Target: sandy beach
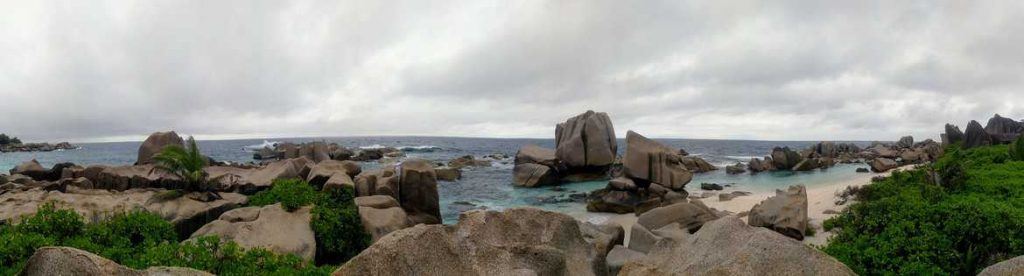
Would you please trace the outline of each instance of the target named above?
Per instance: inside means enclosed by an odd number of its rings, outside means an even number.
[[[843,205],[836,205],[837,194],[848,187],[869,184],[872,178],[878,176],[887,176],[895,171],[908,169],[913,166],[905,166],[882,173],[860,173],[848,178],[842,179],[829,183],[816,183],[808,186],[807,190],[808,202],[808,215],[810,224],[814,227],[817,233],[813,236],[806,237],[804,243],[811,245],[822,245],[826,243],[831,234],[821,228],[822,223],[827,219],[836,215],[834,214],[825,214],[826,210],[842,211],[850,202]],[[746,196],[742,196],[726,201],[719,201],[717,195],[700,200],[710,208],[727,211],[736,214],[747,212],[755,205],[768,198],[775,195],[774,192],[761,192]],[[595,223],[616,223],[623,226],[626,232],[627,246],[631,226],[636,223],[637,217],[633,214],[582,213],[570,214],[578,219]],[[730,187],[716,193],[729,193],[735,191],[743,191],[742,187],[736,188]],[[746,220],[745,214],[742,219]]]

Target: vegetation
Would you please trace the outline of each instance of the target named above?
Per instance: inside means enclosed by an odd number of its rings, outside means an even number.
[[[318,192],[310,185],[304,181],[298,180],[276,180],[270,190],[262,191],[250,197],[249,205],[260,206],[274,204],[280,202],[286,210],[292,211],[304,206],[313,205],[311,227],[314,231],[317,244],[316,262],[320,264],[335,263],[342,263],[355,256],[370,245],[370,235],[365,232],[358,214],[358,210],[354,203],[354,191],[350,188],[345,188],[328,192]]]
[[[67,246],[89,251],[129,267],[140,269],[152,266],[172,266],[189,267],[223,275],[248,275],[265,274],[288,275],[327,275],[335,268],[330,266],[317,267],[306,263],[299,257],[292,255],[278,255],[263,249],[244,250],[233,242],[221,242],[217,237],[202,237],[193,242],[178,243],[172,225],[154,214],[140,211],[118,214],[106,220],[86,225],[81,216],[69,209],[58,209],[52,204],[46,204],[34,215],[23,219],[20,224],[0,226],[0,275],[17,275],[36,249],[45,246]]]
[[[208,159],[201,154],[198,146],[194,138],[190,136],[186,142],[186,147],[182,147],[177,145],[172,145],[165,147],[153,157],[156,165],[153,170],[162,170],[180,177],[185,183],[185,190],[190,191],[213,192],[213,187],[209,183],[207,173],[202,169],[208,165]]]
[[[15,137],[10,137],[5,134],[0,133],[0,145],[17,144],[21,144],[22,142],[19,138]]]
[[[1024,255],[1024,161],[1017,160],[1007,146],[1001,145],[962,150],[956,145],[947,148],[946,154],[930,167],[897,173],[855,192],[856,202],[840,215],[824,222],[825,230],[835,229],[837,233],[823,249],[862,275],[897,274],[903,275],[936,274],[974,275],[982,269],[997,262],[1019,255]]]
[[[1020,135],[1015,141],[1010,144],[1008,152],[1011,159],[1015,161],[1024,161],[1024,135]]]

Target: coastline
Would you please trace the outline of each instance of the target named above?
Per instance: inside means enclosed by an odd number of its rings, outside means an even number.
[[[823,230],[821,226],[824,221],[837,215],[823,213],[827,210],[841,211],[851,204],[852,200],[842,205],[834,204],[838,194],[848,187],[855,187],[870,184],[873,177],[882,176],[890,176],[892,172],[905,170],[913,167],[913,165],[907,165],[882,173],[860,173],[852,177],[824,183],[817,183],[807,186],[809,224],[815,229],[816,234],[805,238],[803,242],[808,245],[817,246],[824,245],[832,233]],[[770,197],[775,195],[774,191],[765,191],[746,196],[740,196],[728,201],[719,201],[717,196],[706,198],[700,200],[708,207],[737,214],[749,211],[753,206]],[[633,214],[623,214],[580,212],[570,212],[569,215],[579,220],[597,224],[604,223],[615,223],[622,226],[625,231],[625,238],[624,245],[628,245],[632,225],[636,223],[638,217]],[[725,193],[742,190],[734,188],[727,188],[719,193]],[[744,215],[741,220],[746,221],[747,217]]]

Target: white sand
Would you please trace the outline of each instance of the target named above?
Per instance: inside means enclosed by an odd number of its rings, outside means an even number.
[[[851,178],[843,179],[830,183],[822,183],[811,185],[807,188],[808,204],[808,216],[811,224],[817,232],[815,236],[806,237],[804,242],[813,245],[823,245],[831,235],[820,227],[823,221],[836,215],[823,213],[827,210],[842,211],[849,203],[845,205],[835,205],[837,195],[848,187],[869,184],[874,176],[889,176],[893,171],[906,169],[913,166],[906,166],[883,173],[860,173]],[[747,196],[741,196],[728,201],[719,201],[717,196],[700,200],[709,207],[730,212],[737,214],[749,211],[753,206],[776,194],[772,192],[763,192]],[[626,232],[627,246],[631,227],[636,223],[637,217],[632,214],[582,213],[580,214],[570,214],[578,219],[595,223],[601,223],[610,222],[622,225]],[[728,188],[720,193],[726,193],[743,189]]]

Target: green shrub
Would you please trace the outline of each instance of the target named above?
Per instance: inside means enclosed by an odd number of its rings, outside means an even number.
[[[16,226],[16,231],[23,233],[33,233],[52,238],[57,242],[64,242],[67,238],[77,236],[82,232],[86,225],[81,216],[69,209],[57,209],[52,201],[40,206],[35,215],[24,218],[19,225]]]
[[[1012,160],[1017,161],[1024,161],[1024,135],[1021,135],[1013,142],[1009,145],[1008,154]]]
[[[222,242],[216,236],[199,237],[194,241],[179,243],[166,243],[151,247],[138,257],[138,267],[161,266],[168,266],[189,267],[214,273],[220,275],[329,275],[335,268],[330,266],[317,267],[292,254],[278,255],[264,249],[245,250],[232,241]]]
[[[948,148],[945,155],[930,168],[940,175],[939,185],[928,176],[928,168],[895,173],[889,178],[864,187],[860,198],[845,212],[824,222],[823,228],[837,232],[822,250],[846,264],[858,273],[867,275],[890,274],[930,275],[941,274],[974,275],[983,268],[1009,257],[1024,255],[1024,162],[998,162],[998,156],[1006,156],[1007,147],[998,145],[967,150]]]
[[[313,204],[317,201],[317,197],[321,196],[313,187],[304,181],[296,179],[280,179],[274,181],[271,189],[259,192],[249,198],[249,206],[262,206],[274,204],[280,202],[283,208],[289,211],[293,211],[303,206]]]
[[[301,180],[277,180],[271,189],[257,193],[249,199],[249,206],[264,206],[280,202],[285,209],[291,211],[307,205],[315,205],[311,211],[312,217],[310,225],[314,232],[317,243],[317,249],[316,260],[318,264],[341,263],[355,256],[370,245],[370,235],[365,232],[358,214],[358,210],[354,203],[354,192],[351,188],[347,187],[329,192],[317,192],[313,186]]]

